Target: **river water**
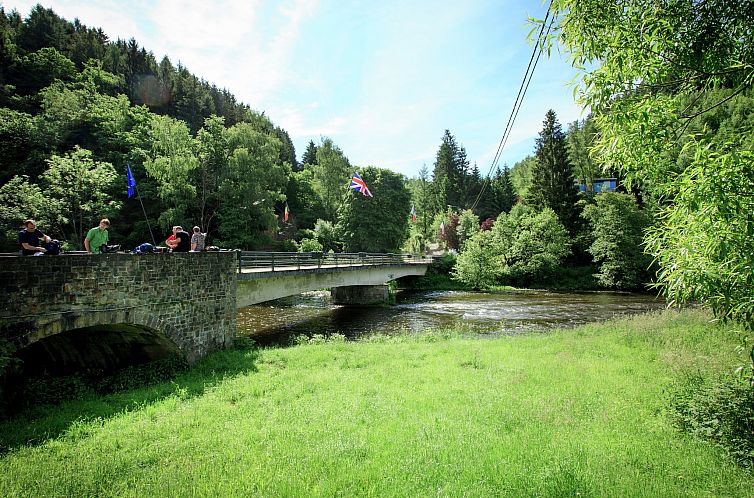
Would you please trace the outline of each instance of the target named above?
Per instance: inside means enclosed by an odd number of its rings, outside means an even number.
[[[349,307],[334,305],[330,302],[329,291],[307,293],[240,309],[237,318],[238,335],[250,337],[262,345],[287,343],[294,336],[340,333],[353,340],[372,334],[412,334],[428,329],[458,328],[473,335],[507,335],[535,331],[542,331],[558,327],[569,327],[628,314],[634,314],[663,307],[664,303],[652,295],[619,293],[559,293],[543,291],[516,291],[501,293],[482,293],[455,291],[399,292],[395,305],[382,307]]]

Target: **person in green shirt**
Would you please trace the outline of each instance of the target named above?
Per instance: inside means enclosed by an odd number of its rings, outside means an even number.
[[[108,230],[110,224],[109,219],[105,218],[100,221],[98,228],[97,226],[89,230],[84,240],[85,247],[88,254],[97,254],[101,253],[101,246],[109,241]]]

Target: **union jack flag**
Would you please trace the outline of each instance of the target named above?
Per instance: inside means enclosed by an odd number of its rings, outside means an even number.
[[[350,188],[362,193],[365,196],[373,197],[371,193],[367,187],[365,183],[360,177],[357,172],[355,172],[350,184]]]

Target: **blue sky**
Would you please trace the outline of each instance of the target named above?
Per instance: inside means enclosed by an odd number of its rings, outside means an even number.
[[[445,129],[449,129],[484,175],[489,171],[533,49],[526,37],[531,28],[527,17],[543,17],[547,7],[537,0],[416,0],[351,1],[347,0],[220,0],[211,2],[190,0],[122,1],[44,0],[39,2],[69,20],[78,17],[86,26],[102,28],[112,39],[133,37],[159,60],[166,54],[176,66],[179,61],[194,74],[233,93],[237,99],[264,113],[291,135],[299,160],[308,142],[329,136],[355,166],[377,165],[415,177],[423,164],[431,171]],[[574,102],[568,83],[576,72],[555,52],[550,59],[541,59],[499,164],[511,165],[533,152],[534,142],[547,110],[554,109],[565,130],[567,123],[584,117]],[[2,2],[6,11],[16,8],[24,18],[37,1]]]

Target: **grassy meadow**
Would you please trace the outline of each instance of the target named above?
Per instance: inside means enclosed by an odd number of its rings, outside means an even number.
[[[683,433],[671,423],[669,395],[691,377],[715,377],[746,361],[735,328],[710,324],[708,316],[699,311],[667,311],[550,333],[486,339],[465,338],[450,331],[431,331],[415,336],[374,338],[363,342],[319,341],[287,348],[239,348],[214,354],[169,382],[106,396],[92,396],[37,410],[0,424],[0,496],[296,496],[606,496],[754,496],[754,474],[734,462],[721,448]]]

